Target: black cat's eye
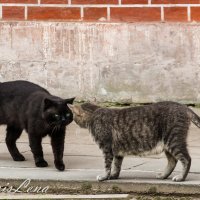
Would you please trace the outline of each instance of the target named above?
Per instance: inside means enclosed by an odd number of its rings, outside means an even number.
[[[58,121],[59,119],[60,121],[60,116],[58,114],[54,114],[54,119]]]
[[[66,116],[67,118],[71,116],[70,113],[66,113]]]

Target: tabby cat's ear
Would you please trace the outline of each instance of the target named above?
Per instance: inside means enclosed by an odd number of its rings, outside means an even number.
[[[75,99],[75,97],[69,99],[65,99],[66,104],[73,104],[73,103]]]
[[[69,104],[67,104],[68,108],[73,112],[75,108],[75,105]]]
[[[56,102],[50,99],[46,98],[44,100],[44,106],[43,110],[47,110],[48,108],[56,106]]]
[[[78,106],[74,105],[68,104],[67,105],[71,111],[75,114],[80,115],[80,111]]]

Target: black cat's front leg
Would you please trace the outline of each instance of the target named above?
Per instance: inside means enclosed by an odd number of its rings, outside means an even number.
[[[41,142],[42,144],[42,138],[39,136],[34,135],[29,133],[29,139],[30,147],[34,157],[35,163],[36,166],[39,167],[47,167],[48,165],[48,163],[44,160],[42,148]]]
[[[108,147],[103,150],[104,154],[105,164],[105,174],[102,176],[98,175],[97,178],[98,182],[99,181],[109,180],[110,178],[111,172],[111,168],[113,159],[113,155],[112,150],[110,147]]]
[[[65,170],[65,166],[63,160],[64,145],[65,137],[65,130],[59,130],[61,131],[56,134],[53,134],[51,137],[51,142],[54,155],[54,162],[55,166],[59,171],[63,171]]]

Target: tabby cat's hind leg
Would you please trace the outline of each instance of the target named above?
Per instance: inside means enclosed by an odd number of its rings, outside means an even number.
[[[165,151],[165,154],[167,158],[168,162],[167,166],[165,170],[162,174],[157,175],[157,178],[163,179],[167,179],[170,175],[176,166],[177,162],[177,161],[169,152]]]
[[[123,157],[119,156],[114,156],[114,168],[112,174],[111,173],[110,179],[117,179],[119,176],[121,170],[122,160],[123,162]]]
[[[188,173],[191,165],[191,158],[185,145],[184,147],[180,148],[179,151],[174,152],[174,157],[181,162],[183,167],[182,172],[181,174],[173,177],[172,180],[177,182],[184,181],[187,176]]]
[[[19,128],[14,126],[10,126],[8,125],[7,127],[6,142],[7,147],[13,159],[13,160],[18,161],[24,161],[25,159],[25,158],[19,151],[16,145],[16,141],[20,136],[22,132],[23,131]]]
[[[165,144],[165,148],[167,148],[167,151],[178,161],[180,161],[183,167],[181,174],[173,177],[172,180],[177,182],[184,181],[187,176],[188,173],[191,165],[191,160],[190,156],[188,152],[186,140],[187,138],[188,127],[189,125],[187,121],[182,118],[177,121],[177,126],[174,126],[173,128],[166,139]]]

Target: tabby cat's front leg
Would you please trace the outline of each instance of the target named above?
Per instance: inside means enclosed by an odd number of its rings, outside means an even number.
[[[60,130],[60,132],[56,133],[54,133],[51,137],[51,142],[54,155],[54,163],[56,168],[60,171],[64,171],[65,169],[65,165],[63,161],[64,144],[65,138],[65,130]]]
[[[123,161],[123,157],[121,156],[114,156],[114,168],[110,177],[110,179],[118,179],[121,169],[122,161]]]
[[[110,179],[111,169],[113,159],[113,155],[112,150],[111,148],[107,148],[103,150],[104,154],[105,164],[105,174],[102,176],[98,175],[97,178],[98,182],[99,181],[109,180]]]

